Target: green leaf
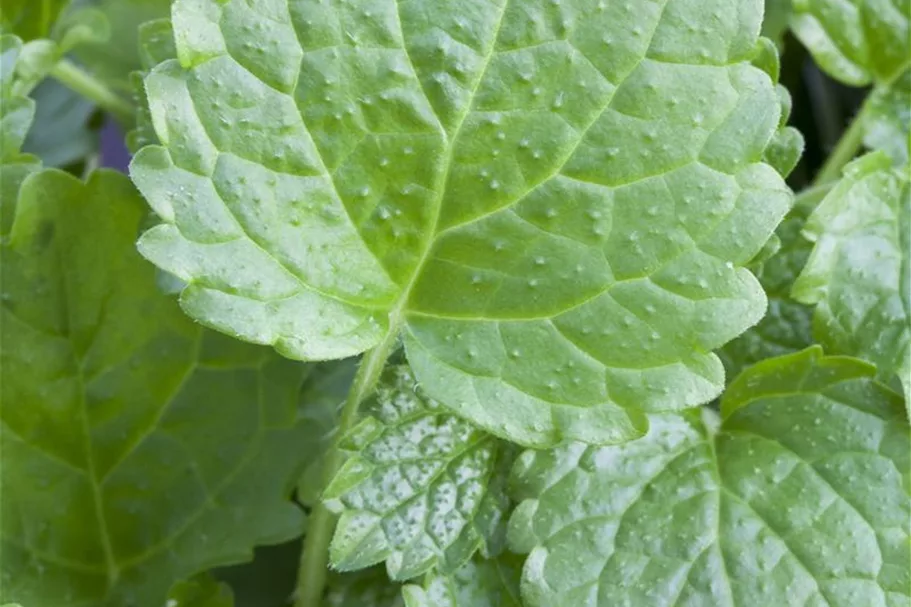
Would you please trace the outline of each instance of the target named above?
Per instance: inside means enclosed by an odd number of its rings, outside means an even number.
[[[0,236],[6,235],[11,227],[15,210],[15,203],[21,183],[27,176],[41,167],[40,160],[34,156],[21,153],[21,149],[33,120],[35,112],[35,102],[18,92],[15,71],[22,49],[22,43],[19,38],[9,35],[0,35]]]
[[[818,347],[758,364],[733,382],[723,400],[721,426],[711,410],[654,415],[648,436],[625,445],[597,448],[575,443],[550,451],[527,451],[516,464],[514,478],[517,495],[524,500],[510,520],[510,545],[530,553],[523,570],[522,593],[527,607],[641,605],[655,607],[682,605],[742,606],[801,605],[907,605],[911,597],[911,560],[908,549],[911,508],[907,484],[911,444],[900,397],[872,380],[873,368],[855,359],[823,356]]]
[[[165,607],[233,607],[234,603],[231,590],[226,584],[217,581],[207,574],[202,574],[190,580],[177,583],[168,594],[168,600]]]
[[[772,40],[780,49],[783,45],[783,40],[789,26],[789,22],[792,11],[792,0],[765,0],[765,14],[762,25],[762,35]]]
[[[847,166],[844,177],[814,212],[805,229],[807,236],[815,242],[815,247],[793,290],[794,296],[804,303],[817,305],[814,320],[814,335],[829,351],[861,357],[874,363],[885,380],[898,373],[908,399],[911,403],[911,324],[909,281],[911,270],[911,186],[907,173],[891,168],[889,159],[884,153],[873,153]]]
[[[401,588],[399,584],[390,582],[384,569],[380,567],[376,567],[352,573],[331,573],[327,583],[328,589],[324,603],[325,607],[403,607],[404,603],[401,594]]]
[[[4,0],[0,12],[0,26],[4,31],[14,34],[27,41],[48,36],[63,8],[68,4],[70,0]]]
[[[135,159],[130,173],[163,222],[142,237],[139,248],[148,259],[187,282],[181,304],[192,317],[211,327],[304,360],[348,357],[377,346],[391,332],[404,331],[408,357],[426,393],[491,433],[527,445],[546,446],[568,438],[600,443],[629,440],[645,432],[645,411],[688,408],[716,397],[725,380],[715,350],[760,320],[766,305],[759,283],[743,267],[762,247],[790,206],[791,195],[779,175],[760,159],[779,126],[780,106],[770,77],[752,65],[763,8],[758,0],[648,0],[632,5],[594,0],[570,2],[496,0],[402,2],[371,0],[353,5],[271,0],[263,2],[178,0],[172,14],[179,61],[161,63],[145,81],[161,147],[147,147]]]
[[[158,19],[141,24],[139,31],[139,45],[141,69],[130,73],[130,86],[133,92],[133,101],[136,108],[136,127],[127,134],[125,143],[133,155],[145,146],[159,143],[155,132],[145,88],[145,79],[150,71],[159,63],[176,57],[176,51],[170,19]]]
[[[323,472],[323,457],[330,447],[335,436],[339,423],[341,411],[356,371],[355,360],[349,360],[316,364],[311,366],[311,371],[304,385],[300,398],[305,438],[299,447],[301,459],[307,463],[298,485],[297,499],[306,506],[314,506],[318,501],[324,485]]]
[[[769,299],[769,305],[765,316],[760,323],[724,347],[719,353],[724,364],[728,378],[733,379],[745,368],[765,359],[793,353],[804,349],[814,343],[812,332],[812,308],[798,302],[790,294],[797,277],[806,263],[813,245],[803,237],[802,231],[813,207],[800,205],[795,207],[779,227],[776,233],[780,241],[780,247],[776,253],[753,268]]]
[[[389,576],[394,580],[408,580],[435,566],[445,573],[455,571],[479,549],[487,556],[497,551],[502,539],[504,513],[509,506],[504,487],[510,459],[498,440],[450,414],[437,402],[424,396],[407,365],[390,366],[383,376],[375,398],[366,409],[366,417],[343,439],[341,446],[352,454],[323,494],[329,508],[342,514],[329,551],[332,565],[342,571],[360,569],[385,560]]]
[[[302,513],[288,498],[301,467],[297,401],[305,367],[278,357],[270,350],[240,343],[201,328],[183,315],[174,301],[156,290],[155,269],[137,255],[133,243],[148,210],[125,176],[105,171],[94,174],[86,185],[60,171],[47,170],[28,177],[22,187],[13,228],[2,249],[3,290],[0,323],[0,360],[5,378],[0,386],[0,457],[4,463],[0,475],[0,550],[0,598],[37,606],[112,607],[164,605],[171,583],[212,567],[248,559],[255,544],[279,542],[299,534],[303,527]]]
[[[792,30],[812,54],[819,66],[833,77],[848,85],[859,86],[890,81],[907,68],[911,53],[911,36],[909,30],[909,18],[911,14],[911,2],[907,0],[793,0]]]
[[[911,68],[909,68],[890,86],[877,88],[871,94],[868,111],[865,116],[865,130],[864,143],[869,149],[882,150],[890,155],[898,166],[909,166],[909,138],[911,138]]]
[[[29,132],[22,149],[39,157],[45,167],[65,167],[80,161],[98,148],[98,134],[89,127],[88,123],[96,108],[94,104],[53,79],[46,79],[33,91],[32,96],[36,102],[36,115],[33,128]]]
[[[406,607],[523,607],[519,594],[519,582],[522,566],[522,558],[509,554],[504,554],[492,560],[473,559],[457,571],[447,576],[435,571],[428,574],[421,585],[412,584],[402,587]]]

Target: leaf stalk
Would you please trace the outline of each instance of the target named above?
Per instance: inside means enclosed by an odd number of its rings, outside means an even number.
[[[111,114],[122,124],[131,124],[134,120],[134,108],[130,103],[115,93],[106,85],[68,59],[61,59],[50,71],[51,76],[75,92],[92,101],[98,106]]]

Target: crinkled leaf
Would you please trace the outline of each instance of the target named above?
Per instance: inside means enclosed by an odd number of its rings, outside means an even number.
[[[234,607],[233,597],[229,586],[216,580],[207,574],[203,574],[186,581],[175,584],[168,595],[168,600],[165,607]]]
[[[473,559],[451,575],[444,575],[436,570],[428,574],[421,585],[413,584],[402,587],[406,607],[523,607],[519,594],[519,583],[523,558],[510,554],[504,554],[493,560]]]
[[[781,605],[907,605],[911,598],[911,561],[908,549],[911,506],[907,484],[911,443],[900,397],[872,380],[873,369],[859,360],[824,356],[817,348],[757,364],[731,385],[723,401],[721,427],[710,410],[652,416],[647,437],[621,446],[595,448],[576,443],[550,451],[527,451],[516,464],[514,479],[518,497],[524,499],[510,522],[510,545],[530,553],[523,570],[522,593],[527,607],[577,607],[701,605],[751,607]]]
[[[384,560],[391,579],[404,580],[420,575],[434,566],[447,573],[456,570],[478,550],[489,555],[497,547],[507,503],[504,484],[508,462],[498,440],[453,415],[435,401],[424,396],[407,365],[389,366],[363,419],[344,439],[341,446],[352,453],[323,495],[329,508],[342,513],[330,549],[331,564],[342,571],[364,568]]]
[[[864,86],[874,82],[885,82],[893,79],[906,68],[911,57],[911,33],[908,28],[911,17],[911,0],[793,0],[794,14],[791,21],[792,30],[811,53],[820,67],[835,78],[849,85]]]
[[[98,148],[98,134],[90,129],[88,123],[96,108],[94,103],[74,92],[54,79],[46,79],[33,91],[32,96],[36,102],[36,114],[33,128],[29,132],[23,146],[24,151],[38,156],[46,167],[64,167],[79,161]]]
[[[330,574],[327,584],[328,589],[324,602],[325,607],[404,607],[400,585],[390,581],[386,572],[383,567],[375,567],[364,570],[345,574],[336,573]]]
[[[812,308],[798,302],[791,295],[792,286],[808,259],[812,246],[803,236],[801,232],[812,209],[807,206],[799,206],[794,208],[776,232],[780,241],[780,247],[776,253],[756,266],[754,270],[768,296],[769,304],[765,317],[754,327],[724,347],[719,353],[724,363],[728,378],[733,379],[746,367],[765,359],[792,353],[802,350],[814,343],[812,332]]]
[[[152,68],[159,63],[176,57],[176,51],[171,23],[169,19],[158,19],[141,24],[139,31],[139,48],[141,69],[130,74],[130,87],[133,92],[133,99],[136,110],[136,123],[134,129],[126,135],[127,148],[134,154],[147,145],[159,143],[155,132],[145,88],[145,79]]]
[[[898,373],[908,398],[911,393],[911,253],[911,185],[907,173],[891,168],[888,156],[875,152],[846,167],[845,176],[813,213],[804,231],[816,244],[807,264],[794,286],[794,297],[808,304],[815,304],[814,335],[829,351],[861,357],[876,364],[882,377],[887,379]]]
[[[59,15],[70,0],[3,0],[0,10],[0,26],[5,31],[16,35],[27,41],[49,35]]]
[[[527,445],[550,445],[566,437],[598,443],[628,440],[645,432],[645,411],[685,408],[713,399],[724,385],[722,364],[712,352],[759,320],[766,306],[761,287],[743,266],[759,251],[789,207],[790,195],[781,178],[761,157],[779,127],[780,108],[772,81],[749,63],[756,51],[762,11],[761,0],[645,0],[638,2],[519,0],[323,3],[300,0],[239,1],[177,0],[172,13],[179,61],[162,62],[146,81],[156,132],[164,147],[147,147],[134,161],[131,175],[164,222],[141,238],[141,253],[188,283],[181,302],[188,314],[209,326],[301,359],[342,358],[373,348],[391,331],[404,330],[408,357],[426,393],[493,433]]]
[[[323,457],[330,447],[336,434],[342,408],[356,371],[355,360],[342,361],[321,363],[312,365],[300,397],[301,415],[304,420],[305,438],[299,448],[301,452],[301,459],[307,463],[298,485],[297,497],[300,502],[308,506],[316,505],[323,487]]]
[[[864,142],[868,148],[884,151],[890,155],[898,166],[909,166],[909,138],[911,138],[911,68],[908,68],[891,86],[877,88],[871,93],[870,106],[865,116],[865,133]]]
[[[2,249],[3,295],[0,322],[0,396],[2,543],[0,598],[37,606],[118,607],[163,605],[171,584],[211,567],[247,559],[256,544],[280,541],[301,533],[302,512],[287,498],[302,464],[298,456],[297,402],[304,366],[280,358],[268,349],[243,344],[206,330],[186,318],[173,300],[157,291],[154,268],[136,254],[133,242],[148,211],[126,177],[103,170],[84,184],[64,173],[50,170],[31,175],[23,184],[12,230]]]

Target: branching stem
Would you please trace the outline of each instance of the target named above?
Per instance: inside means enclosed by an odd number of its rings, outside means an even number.
[[[310,517],[299,568],[294,607],[321,607],[328,568],[328,549],[336,524],[336,517],[323,504],[321,499],[314,508]],[[351,387],[342,412],[333,445],[325,457],[322,475],[322,487],[327,487],[343,463],[343,455],[339,447],[339,441],[355,425],[359,405],[372,393],[389,357],[396,345],[398,337],[398,328],[393,326],[382,342],[364,355]]]

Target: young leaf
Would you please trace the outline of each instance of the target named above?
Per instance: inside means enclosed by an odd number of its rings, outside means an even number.
[[[902,73],[892,86],[877,88],[871,94],[870,105],[866,119],[864,142],[869,149],[886,151],[894,160],[897,166],[909,166],[909,137],[911,137],[911,67]]]
[[[856,161],[845,169],[845,176],[819,206],[808,222],[804,232],[815,242],[815,247],[793,290],[794,297],[808,304],[815,304],[814,335],[828,350],[860,357],[873,362],[883,378],[889,379],[897,373],[903,384],[907,400],[911,392],[911,316],[909,312],[909,273],[911,266],[911,184],[906,173],[890,167],[890,161],[884,153],[874,153]]]
[[[145,79],[149,72],[159,63],[176,57],[176,51],[171,24],[168,19],[158,19],[141,24],[139,28],[139,39],[140,69],[130,74],[130,86],[133,91],[133,99],[136,110],[136,127],[126,135],[126,145],[133,155],[143,147],[159,143],[154,131],[154,127],[145,90]]]
[[[549,0],[369,1],[354,5],[275,0],[261,2],[177,0],[172,15],[179,60],[160,64],[145,81],[161,147],[147,147],[135,159],[131,175],[164,222],[140,239],[142,254],[189,284],[182,296],[183,309],[204,324],[300,359],[341,358],[373,348],[393,332],[404,331],[408,357],[426,393],[494,434],[528,445],[551,445],[566,437],[598,443],[623,441],[643,434],[646,410],[690,407],[714,398],[723,386],[723,367],[712,352],[759,320],[766,306],[762,290],[744,265],[759,251],[789,207],[790,195],[780,176],[760,159],[778,127],[780,110],[773,83],[749,62],[755,53],[763,5],[758,1],[645,0],[634,5],[594,0],[555,4]]]
[[[508,501],[504,486],[508,462],[498,440],[455,417],[433,400],[423,396],[407,366],[391,366],[385,374],[366,416],[341,443],[344,449],[354,452],[323,494],[329,507],[342,513],[330,549],[332,565],[343,571],[360,569],[384,560],[392,580],[408,580],[436,566],[445,573],[455,571],[479,549],[487,556],[496,550]]]
[[[300,397],[302,422],[305,438],[299,447],[301,460],[307,463],[299,482],[297,492],[297,499],[306,506],[313,506],[318,502],[323,486],[323,457],[331,445],[339,424],[340,413],[356,371],[355,360],[346,360],[322,363],[312,365]]]
[[[792,353],[805,349],[814,343],[812,332],[812,308],[798,302],[791,295],[791,289],[809,256],[812,246],[802,235],[802,230],[812,209],[807,206],[796,206],[779,227],[776,233],[780,240],[780,248],[775,254],[754,267],[754,271],[759,279],[769,299],[768,311],[760,323],[724,347],[719,353],[729,378],[733,379],[745,368],[765,359]]]
[[[595,448],[577,443],[544,452],[527,451],[513,470],[518,496],[524,499],[510,522],[510,542],[516,550],[531,551],[523,570],[522,594],[527,607],[638,605],[770,606],[775,605],[905,605],[911,598],[911,560],[908,549],[911,504],[907,483],[911,443],[900,397],[872,380],[873,368],[855,358],[823,357],[819,348],[759,363],[733,382],[723,400],[721,427],[710,410],[652,416],[649,435],[623,446]]]
[[[340,574],[336,573],[330,575],[328,582],[328,590],[324,601],[325,607],[404,607],[400,585],[390,581],[384,569],[380,566],[356,572]]]
[[[3,512],[0,530],[0,600],[18,600],[24,604],[111,607],[164,605],[171,584],[206,569],[248,558],[254,545],[280,541],[298,535],[303,527],[302,512],[287,499],[302,463],[298,456],[297,400],[304,368],[263,348],[239,343],[191,323],[173,300],[156,290],[155,269],[136,254],[133,242],[148,211],[125,175],[97,172],[86,185],[64,173],[50,170],[31,175],[23,184],[11,232],[2,247],[3,292],[0,321],[0,404],[0,506]]]
[[[523,607],[519,594],[519,583],[522,566],[522,558],[509,554],[503,554],[493,560],[486,560],[475,558],[453,573],[447,576],[435,571],[428,574],[422,585],[410,584],[403,587],[403,594],[406,607]]]
[[[22,44],[19,38],[9,35],[0,35],[0,236],[7,234],[12,224],[15,205],[11,202],[16,200],[20,186],[24,178],[41,167],[40,160],[34,156],[21,153],[21,149],[34,117],[35,109],[34,101],[16,91],[15,71],[22,49]]]
[[[27,41],[48,36],[60,13],[69,2],[69,0],[4,0],[0,10],[0,28],[5,32],[9,32]]]

